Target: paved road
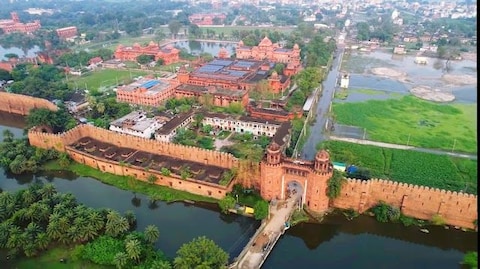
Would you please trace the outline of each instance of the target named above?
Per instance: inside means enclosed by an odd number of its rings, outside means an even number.
[[[358,144],[371,145],[387,148],[410,150],[429,153],[441,155],[447,155],[456,157],[472,159],[473,160],[477,160],[477,155],[466,154],[450,152],[446,151],[431,149],[421,148],[410,146],[397,144],[393,144],[373,141],[360,139],[340,137],[334,136],[329,136],[330,141],[331,140],[344,141]]]
[[[322,87],[321,95],[317,104],[316,119],[314,125],[310,127],[311,133],[302,150],[301,154],[301,158],[309,160],[313,160],[316,153],[316,145],[321,142],[327,139],[325,136],[324,131],[328,116],[327,114],[332,100],[336,85],[342,58],[344,52],[344,48],[338,48],[337,50],[335,59],[333,61],[331,70],[328,74],[326,80],[323,82]]]
[[[271,206],[270,217],[263,230],[255,240],[256,244],[248,250],[243,259],[238,262],[238,268],[243,269],[256,269],[260,268],[262,264],[267,257],[276,242],[275,240],[283,231],[285,226],[285,222],[288,218],[296,206],[301,194],[297,193],[298,194],[286,200],[286,206]],[[263,248],[263,244],[269,245],[265,251]]]

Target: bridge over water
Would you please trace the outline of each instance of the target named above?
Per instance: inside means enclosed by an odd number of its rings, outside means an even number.
[[[301,198],[301,194],[298,193],[283,201],[277,201],[276,204],[271,204],[269,217],[264,221],[239,255],[235,260],[235,262],[228,267],[232,269],[257,269],[261,267],[274,247],[279,238],[284,234],[286,221],[287,223],[296,208],[298,208]]]

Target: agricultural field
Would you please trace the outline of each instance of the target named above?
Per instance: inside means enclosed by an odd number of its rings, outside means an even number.
[[[87,89],[98,89],[101,87],[106,87],[115,86],[122,83],[128,83],[133,77],[142,76],[147,74],[147,72],[138,70],[128,70],[106,69],[101,69],[103,70],[93,71],[85,74],[81,76],[69,76],[68,81],[69,84],[74,87],[81,88],[87,87]]]
[[[477,125],[476,104],[437,104],[432,102],[421,100],[413,96],[405,96],[399,99],[379,100],[371,100],[363,102],[333,103],[333,107],[336,123],[360,127],[366,129],[367,139],[370,140],[426,148],[468,153],[477,153]]]
[[[361,167],[368,168],[373,178],[389,179],[395,181],[455,191],[462,191],[468,193],[477,194],[477,178],[478,174],[477,165],[477,161],[461,158],[457,158],[444,155],[438,155],[414,151],[384,148],[374,146],[362,145],[339,141],[325,141],[317,147],[328,149],[332,161],[343,162]]]

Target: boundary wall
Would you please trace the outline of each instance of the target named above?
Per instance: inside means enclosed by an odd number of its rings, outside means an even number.
[[[152,153],[173,156],[185,160],[200,162],[205,164],[218,166],[229,169],[234,168],[238,161],[230,154],[213,151],[205,150],[197,148],[150,140],[114,132],[89,125],[79,125],[73,129],[61,134],[44,133],[31,129],[28,134],[29,141],[32,146],[49,149],[53,148],[59,151],[65,152],[75,161],[105,172],[122,176],[132,176],[137,179],[145,182],[150,175],[154,175],[158,178],[155,184],[204,196],[222,199],[227,193],[231,191],[237,180],[235,179],[230,182],[228,186],[223,186],[190,178],[184,179],[176,175],[164,176],[159,171],[151,170],[147,170],[142,167],[121,165],[117,162],[100,157],[96,157],[68,146],[83,137],[91,137],[105,142],[112,143],[120,147],[127,147]]]
[[[142,138],[130,135],[117,133],[112,131],[86,124],[82,124],[64,133],[60,134],[43,133],[33,128],[28,133],[28,137],[31,145],[42,148],[54,148],[59,151],[65,152],[67,146],[75,142],[84,137],[90,137],[104,142],[113,144],[119,147],[126,147],[155,154],[166,155],[184,160],[196,162],[208,165],[212,165],[224,168],[230,169],[234,167],[238,167],[238,161],[232,154],[210,150],[207,150],[195,147],[181,145],[149,139]]]
[[[431,220],[434,215],[438,214],[445,220],[446,224],[472,229],[476,229],[474,222],[478,218],[477,203],[477,195],[460,193],[421,186],[378,179],[373,179],[365,181],[354,179],[347,179],[347,182],[343,184],[340,196],[332,201],[333,207],[344,209],[353,209],[361,213],[376,205],[379,201],[383,201],[391,205],[399,208],[404,215],[420,219]]]
[[[5,92],[0,92],[0,110],[10,113],[16,114],[23,115],[23,116],[28,115],[30,110],[36,108],[45,108],[53,111],[57,111],[59,109],[56,105],[45,99],[24,95]]]

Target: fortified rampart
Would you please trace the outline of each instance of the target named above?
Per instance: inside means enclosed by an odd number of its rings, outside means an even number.
[[[186,146],[128,135],[114,132],[90,125],[84,124],[76,127],[64,133],[60,134],[43,133],[32,129],[28,134],[29,140],[31,145],[42,148],[54,148],[59,151],[66,152],[65,147],[69,145],[83,137],[90,137],[98,140],[107,142],[119,147],[124,147],[161,155],[166,155],[181,159],[230,169],[238,166],[238,161],[233,155],[222,152],[201,149],[196,147]]]
[[[89,125],[80,125],[73,129],[61,134],[54,134],[40,132],[33,129],[29,131],[28,136],[31,145],[42,148],[54,148],[59,151],[66,152],[75,161],[92,167],[101,171],[123,176],[132,176],[139,180],[146,181],[150,175],[154,175],[157,179],[155,184],[189,192],[218,199],[223,198],[232,188],[237,180],[232,180],[228,186],[223,186],[190,178],[183,179],[179,176],[174,174],[167,176],[158,171],[132,165],[121,165],[118,162],[85,153],[70,146],[73,143],[84,137],[90,137],[102,141],[108,142],[120,147],[127,147],[155,154],[167,155],[181,159],[230,169],[236,167],[238,161],[230,154],[168,143],[145,139],[117,133]]]
[[[475,229],[474,221],[478,219],[477,204],[477,196],[470,194],[460,193],[420,186],[379,179],[372,179],[367,181],[363,181],[354,179],[347,179],[342,188],[340,196],[332,201],[333,207],[344,209],[353,209],[361,213],[376,205],[379,201],[383,201],[393,206],[400,208],[402,213],[408,216],[420,219],[431,220],[433,216],[438,214],[449,225]]]
[[[4,92],[0,92],[0,110],[10,113],[16,114],[23,115],[23,116],[28,115],[30,110],[36,108],[45,108],[53,111],[57,111],[58,109],[56,105],[45,99],[24,95]]]

